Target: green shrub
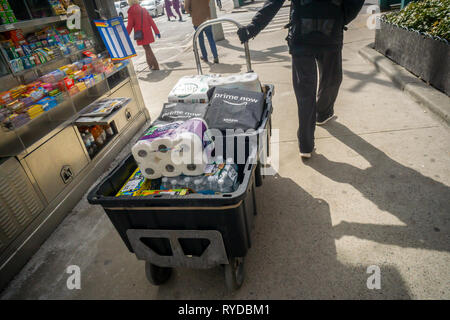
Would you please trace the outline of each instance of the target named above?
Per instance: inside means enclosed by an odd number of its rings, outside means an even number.
[[[384,15],[384,20],[390,23],[429,34],[429,35],[439,37],[450,41],[450,0],[424,0],[420,1],[415,1],[411,2],[403,9],[399,11],[389,13]]]

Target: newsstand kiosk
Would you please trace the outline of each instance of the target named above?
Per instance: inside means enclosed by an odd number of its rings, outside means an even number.
[[[150,119],[143,100],[131,60],[113,61],[110,56],[94,23],[95,19],[109,19],[117,16],[113,0],[82,0],[62,1],[0,0],[0,78],[0,289],[5,287],[70,211],[126,144]],[[71,17],[67,4],[77,6],[81,22],[80,29],[69,29],[67,22]],[[103,115],[87,118],[86,114],[100,111],[109,110]],[[107,100],[106,105],[97,102]]]

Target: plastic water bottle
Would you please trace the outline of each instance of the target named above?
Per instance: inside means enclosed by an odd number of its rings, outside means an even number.
[[[215,176],[208,176],[207,179],[207,183],[208,189],[215,192],[216,190],[217,192],[217,177]]]
[[[225,187],[225,181],[222,179],[218,179],[217,182],[217,190],[215,191],[222,193],[226,193],[228,192]]]
[[[204,177],[200,177],[194,180],[194,184],[193,188],[195,192],[203,191],[205,190],[203,180],[202,178]]]
[[[175,178],[174,178],[170,180],[170,189],[177,189],[178,184],[178,180]]]
[[[183,188],[193,189],[193,187],[194,187],[192,182],[192,178],[188,177],[185,177],[183,183],[181,184],[185,187]]]
[[[161,181],[161,185],[160,189],[163,190],[167,190],[171,188],[170,184],[169,179],[168,177],[162,177]]]
[[[237,172],[237,165],[235,164],[234,163],[232,158],[228,158],[225,166],[220,174],[219,180],[223,180],[223,187],[225,191],[223,192],[232,192],[236,189],[238,173]]]
[[[219,155],[218,155],[215,160],[216,165],[217,164],[221,164],[224,163],[223,158],[223,156]]]

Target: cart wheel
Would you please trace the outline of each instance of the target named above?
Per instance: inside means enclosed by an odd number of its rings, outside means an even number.
[[[172,268],[166,267],[160,267],[150,263],[150,262],[146,261],[145,266],[145,270],[146,276],[148,280],[151,284],[156,285],[158,286],[163,284],[168,281],[172,273]]]
[[[244,271],[244,257],[240,258],[230,258],[229,264],[225,266],[225,280],[226,286],[229,291],[233,291],[239,289],[242,285],[244,281],[245,276]]]
[[[261,169],[261,164],[259,161],[256,167],[255,176],[255,183],[256,187],[258,187],[262,186],[263,182],[262,180]]]

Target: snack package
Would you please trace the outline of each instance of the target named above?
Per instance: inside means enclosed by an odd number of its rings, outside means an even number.
[[[148,189],[151,187],[151,180],[145,178],[140,171],[138,167],[126,182],[124,185],[116,195],[116,197],[119,196],[132,196],[137,192],[141,190]]]
[[[168,190],[142,190],[135,193],[134,196],[146,196],[159,194],[164,195],[178,195],[183,196],[189,194],[189,189],[170,189]]]

